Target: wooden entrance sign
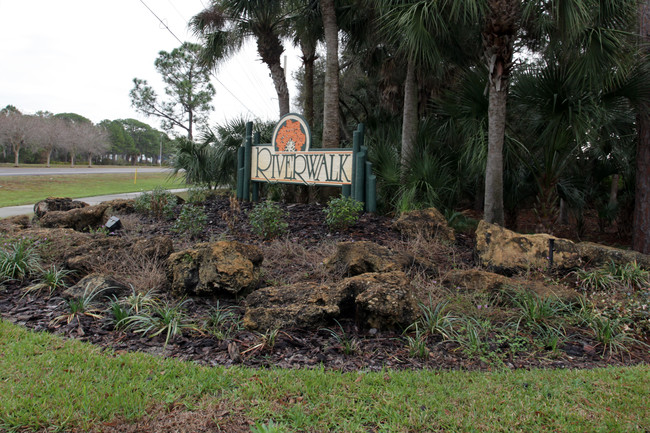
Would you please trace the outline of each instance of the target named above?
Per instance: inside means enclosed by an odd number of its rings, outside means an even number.
[[[372,165],[367,160],[367,149],[363,144],[363,123],[354,132],[353,148],[325,149],[311,149],[311,135],[309,126],[303,116],[290,112],[279,121],[274,130],[271,143],[260,144],[258,132],[252,138],[252,121],[247,124],[245,144],[238,150],[238,166],[237,199],[249,200],[252,192],[252,201],[258,201],[259,183],[275,183],[332,186],[341,187],[343,196],[351,196],[357,200],[365,203],[365,211],[376,212],[376,179],[372,172]]]

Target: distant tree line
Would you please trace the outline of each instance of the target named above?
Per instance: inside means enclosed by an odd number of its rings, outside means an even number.
[[[81,159],[90,166],[94,163],[105,164],[131,164],[147,162],[155,164],[168,158],[171,153],[172,141],[164,132],[159,131],[144,123],[134,119],[104,120],[97,125],[83,116],[73,113],[63,113],[55,114],[45,111],[40,111],[32,115],[24,114],[14,106],[8,105],[0,111],[0,162],[13,162],[14,166],[18,166],[22,163],[45,163],[48,167],[53,162],[66,162],[73,166]]]

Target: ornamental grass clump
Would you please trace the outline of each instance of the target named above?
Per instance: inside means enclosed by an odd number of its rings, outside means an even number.
[[[351,197],[340,196],[340,197],[330,199],[327,207],[323,210],[326,215],[326,222],[330,230],[346,230],[357,222],[359,218],[359,215],[363,209],[363,203],[360,202]]]
[[[21,280],[33,273],[40,271],[40,259],[37,250],[37,246],[31,239],[25,238],[21,238],[12,242],[5,243],[0,250],[0,281],[5,280]]]

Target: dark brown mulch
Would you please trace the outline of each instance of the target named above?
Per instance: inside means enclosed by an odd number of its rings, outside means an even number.
[[[401,332],[356,328],[353,316],[341,321],[346,336],[355,340],[356,348],[352,354],[346,354],[340,344],[327,329],[284,329],[279,332],[273,347],[262,346],[263,335],[242,330],[223,341],[207,334],[187,329],[182,336],[172,339],[166,347],[163,337],[151,338],[130,332],[116,331],[107,313],[102,320],[83,315],[70,320],[54,320],[67,312],[66,300],[57,295],[51,297],[35,294],[25,295],[21,284],[9,283],[0,294],[0,316],[13,322],[38,331],[44,331],[89,342],[119,353],[139,351],[193,361],[209,366],[241,364],[252,367],[311,368],[323,365],[327,369],[346,371],[356,370],[407,369],[450,369],[489,370],[497,368],[587,368],[650,362],[650,356],[645,348],[632,347],[629,353],[607,354],[582,329],[570,330],[568,341],[556,352],[541,350],[513,353],[506,343],[491,339],[489,355],[469,357],[457,344],[432,337],[428,339],[429,356],[424,359],[412,355]],[[400,241],[398,234],[390,229],[391,218],[377,215],[363,215],[359,222],[348,232],[331,233],[326,227],[321,205],[283,205],[289,216],[289,240],[312,247],[329,240],[338,241],[367,240],[391,246]],[[208,201],[205,207],[209,222],[208,227],[195,242],[227,237],[250,243],[263,243],[250,230],[246,215],[252,204],[244,203],[233,211],[228,200],[223,197]],[[172,236],[177,245],[188,244],[187,239],[170,231],[171,222],[142,218],[144,236],[163,234]],[[193,298],[189,310],[197,321],[207,317],[216,299]],[[466,264],[471,265],[473,245],[472,235],[460,235],[455,247]],[[220,305],[232,306],[241,317],[243,310],[242,301],[220,299]],[[332,323],[329,329],[342,334],[336,323]],[[241,356],[232,356],[235,346]]]

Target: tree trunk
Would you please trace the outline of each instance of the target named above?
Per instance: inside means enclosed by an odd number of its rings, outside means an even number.
[[[75,154],[73,153],[71,153],[71,167],[74,167],[75,165]]]
[[[326,63],[323,116],[323,137],[322,142],[323,148],[338,148],[340,143],[339,126],[339,71],[338,48],[338,30],[334,0],[321,0],[321,9],[326,47]]]
[[[46,152],[47,157],[46,158],[46,166],[49,168],[51,165],[51,159],[52,149],[51,149]]]
[[[301,43],[302,59],[304,67],[304,81],[303,85],[304,103],[303,109],[305,118],[310,126],[313,126],[314,118],[314,64],[316,57],[315,52],[316,48],[313,44]]]
[[[268,65],[278,98],[279,108],[279,113],[280,117],[290,112],[290,101],[287,83],[286,80],[285,72],[280,63],[280,58],[278,58],[278,62],[270,65]]]
[[[404,87],[404,101],[402,127],[401,160],[401,177],[403,181],[406,177],[410,160],[413,155],[417,135],[418,121],[418,88],[415,70],[415,66],[409,58],[407,66],[407,72]]]
[[[92,167],[92,156],[90,153],[88,156],[88,166],[89,168]]]
[[[18,144],[13,146],[14,154],[14,165],[15,167],[19,167],[19,158],[20,148],[21,148],[20,144]]]
[[[290,105],[289,94],[285,72],[281,65],[281,57],[284,50],[282,43],[278,36],[272,32],[264,31],[256,34],[258,54],[269,69],[272,80],[278,97],[279,109],[279,113],[280,117],[290,112]]]
[[[193,125],[194,121],[193,112],[192,110],[189,110],[188,117],[188,130],[187,128],[188,134],[188,139],[191,141],[193,141]]]
[[[619,183],[620,175],[615,173],[612,177],[610,189],[610,193],[609,204],[611,206],[615,206],[618,204],[617,195],[618,197]]]
[[[503,147],[505,132],[506,116],[507,86],[503,82],[501,89],[498,90],[493,82],[489,87],[488,132],[488,148],[486,168],[484,214],[484,221],[504,226],[503,185]]]
[[[650,254],[650,108],[647,104],[643,104],[639,107],[638,118],[638,139],[636,161],[636,180],[635,199],[633,249],[645,254]],[[640,43],[647,52],[647,45],[650,40],[650,0],[645,0],[639,6],[639,13],[638,17],[639,25]]]

